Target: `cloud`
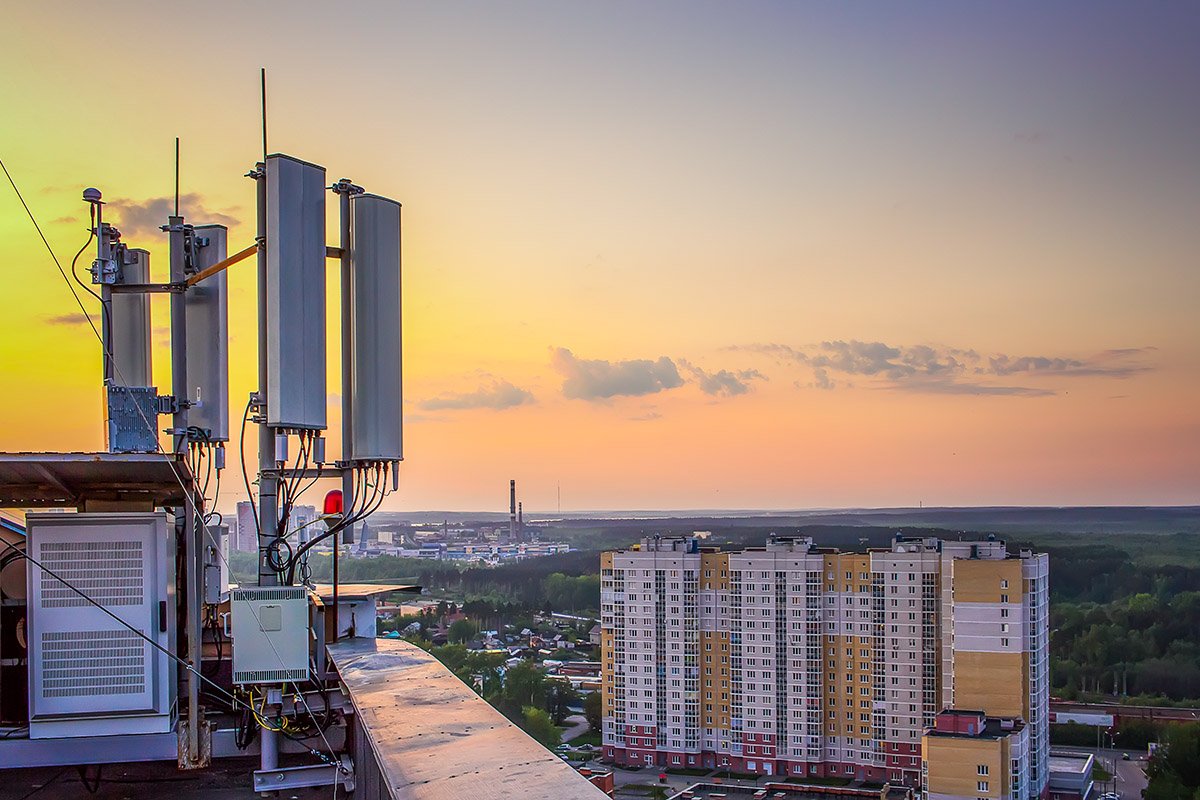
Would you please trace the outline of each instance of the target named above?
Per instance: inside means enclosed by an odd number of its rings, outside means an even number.
[[[987,382],[988,377],[1001,379],[1019,376],[1047,378],[1101,377],[1126,378],[1155,368],[1146,358],[1155,348],[1125,348],[1105,350],[1091,357],[982,355],[974,349],[927,345],[891,345],[881,341],[828,340],[801,348],[776,343],[743,345],[727,349],[758,353],[809,367],[813,379],[806,388],[832,389],[839,385],[838,376],[874,378],[876,388],[940,394],[1042,397],[1055,394],[1051,388],[1006,385]]]
[[[429,415],[417,413],[404,414],[404,420],[405,424],[416,424],[439,423],[448,422],[447,418],[435,415]]]
[[[83,325],[87,324],[87,319],[80,313],[67,313],[49,317],[44,320],[46,324],[60,326],[68,326]]]
[[[678,363],[681,368],[690,373],[704,393],[713,396],[723,396],[730,397],[747,393],[750,389],[750,382],[754,380],[768,380],[759,370],[750,369],[733,372],[725,369],[710,373],[683,359],[679,359]]]
[[[1146,351],[1142,347],[1105,351],[1087,360],[1060,357],[1030,356],[1011,358],[1003,354],[993,356],[988,359],[987,371],[991,374],[1002,376],[1016,374],[1051,374],[1067,376],[1101,376],[1124,378],[1153,369],[1150,365],[1140,362],[1130,362],[1131,358],[1141,355]]]
[[[823,367],[817,367],[813,369],[814,381],[810,386],[813,388],[828,390],[835,388],[835,383],[829,378],[827,370]]]
[[[67,224],[76,223],[80,221],[79,217],[71,215],[65,215],[57,218],[51,221],[51,224]]]
[[[532,393],[503,380],[494,381],[490,386],[482,386],[474,392],[462,393],[446,393],[419,403],[418,407],[426,411],[445,410],[485,409],[500,410],[536,402]]]
[[[125,237],[158,233],[174,210],[174,201],[172,197],[158,197],[139,201],[128,199],[118,199],[111,202],[106,212],[115,218],[115,224]],[[192,224],[222,224],[228,226],[236,225],[239,221],[228,213],[208,208],[201,195],[194,193],[180,195],[180,210]]]
[[[950,349],[939,350],[926,345],[896,347],[880,342],[846,341],[824,341],[816,348],[817,352],[808,356],[807,360],[814,370],[829,370],[848,375],[874,376],[881,375],[895,381],[917,376],[946,376],[960,373],[964,370],[969,351]]]
[[[907,381],[884,387],[883,388],[917,393],[951,395],[1040,397],[1056,395],[1054,391],[1047,389],[1018,386],[1007,386],[948,380],[932,380],[930,381]]]
[[[568,348],[551,348],[551,366],[564,377],[562,388],[564,397],[592,401],[609,399],[616,396],[641,396],[656,393],[684,385],[674,361],[664,356],[656,360],[640,359],[613,362],[600,359],[579,359]]]
[[[730,351],[739,352],[749,352],[772,356],[781,362],[792,361],[799,363],[808,363],[808,355],[800,350],[787,345],[776,343],[766,343],[764,344],[736,345],[725,348]]]

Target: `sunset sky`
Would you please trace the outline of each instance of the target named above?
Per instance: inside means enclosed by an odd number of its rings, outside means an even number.
[[[517,479],[527,512],[554,512],[560,484],[563,509],[782,508],[936,505],[1200,504],[1200,8],[1193,4],[1029,3],[316,3],[197,3],[190,14],[163,2],[11,3],[0,31],[0,154],[65,266],[87,237],[82,187],[99,186],[127,242],[152,250],[155,280],[166,280],[165,216],[172,190],[174,136],[182,138],[182,210],[190,223],[229,223],[231,253],[254,241],[254,185],[242,175],[261,157],[257,70],[268,69],[270,149],[303,158],[404,204],[406,464],[392,510],[505,510],[508,478]],[[89,450],[103,447],[99,346],[8,184],[0,179],[0,260],[5,275],[0,333],[0,450]],[[253,260],[231,270],[231,418],[236,421],[257,380]],[[166,304],[155,301],[155,382],[170,387]],[[330,392],[338,391],[336,263],[330,262]],[[243,500],[234,444],[221,496]],[[330,454],[339,448],[337,398],[331,397]]]

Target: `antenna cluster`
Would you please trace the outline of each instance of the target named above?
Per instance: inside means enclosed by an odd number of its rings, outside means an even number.
[[[258,255],[259,390],[252,396],[246,416],[259,425],[258,523],[261,547],[260,583],[286,582],[295,567],[279,554],[290,506],[298,498],[296,481],[342,476],[345,507],[365,512],[382,501],[388,477],[397,489],[399,462],[403,460],[401,316],[401,205],[396,201],[366,192],[347,178],[328,185],[324,167],[283,154],[270,154],[248,174],[256,181],[258,233],[255,244],[229,258],[226,226],[189,223],[173,214],[162,228],[170,240],[170,280],[163,285],[150,282],[149,252],[127,247],[117,229],[103,220],[101,192],[89,188],[84,197],[92,205],[97,249],[91,272],[103,306],[104,367],[108,392],[108,448],[114,452],[155,452],[159,447],[154,417],[170,413],[175,453],[192,446],[214,448],[213,462],[224,468],[224,444],[229,441],[227,269],[253,253]],[[336,260],[341,268],[343,446],[340,460],[330,464],[324,459],[328,404],[326,323],[327,261]],[[160,396],[151,384],[150,292],[169,292],[171,307],[172,393]],[[341,228],[338,247],[327,245],[325,221],[327,191],[338,196]]]

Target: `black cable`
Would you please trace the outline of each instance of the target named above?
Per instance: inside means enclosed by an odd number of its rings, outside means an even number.
[[[4,173],[42,241],[56,267],[92,330],[95,337],[99,341],[107,356],[111,359],[112,353],[94,322],[88,314],[86,308],[73,286],[53,249],[3,161],[0,157],[0,170]],[[170,652],[118,617],[102,605],[46,568],[26,553],[21,555],[58,580],[85,600],[96,607],[155,648],[182,665],[187,671],[192,672],[202,681],[207,680],[198,670],[194,669],[181,658]],[[242,426],[242,465],[243,475],[253,509],[255,500],[249,489],[249,482],[245,468],[244,443],[245,425],[249,412],[248,403]],[[178,474],[178,470],[172,465],[175,476],[185,494],[185,501],[192,499],[192,513],[199,517],[194,501]],[[309,748],[309,753],[327,763],[334,763],[319,751]],[[0,544],[14,551],[18,548],[0,539]],[[218,691],[228,693],[221,687],[211,681],[207,681]],[[250,709],[261,724],[266,725],[255,710]],[[257,511],[255,507],[255,518],[261,538],[261,527],[258,522]],[[143,415],[143,421],[151,428],[155,427]],[[38,787],[25,796],[29,796],[43,787]],[[285,731],[280,731],[285,737],[292,738]],[[238,700],[230,694],[231,700],[236,704]],[[156,442],[157,449],[162,452],[161,445]],[[61,771],[50,780],[57,779]],[[108,309],[101,303],[106,313]],[[106,317],[111,321],[111,316]]]
[[[162,653],[230,699],[233,704],[248,708],[259,725],[279,733],[289,739],[305,746],[309,754],[328,764],[337,766],[332,753],[328,756],[320,751],[308,747],[303,738],[292,735],[280,727],[270,724],[252,705],[248,705],[203,674],[200,670],[192,668],[185,660],[171,652],[147,636],[141,631],[65,580],[60,576],[26,553],[22,553],[24,558],[55,579],[73,592]],[[0,539],[0,544],[16,551],[16,547]]]
[[[113,325],[111,309],[111,302],[105,302],[101,295],[96,292],[83,282],[77,274],[76,265],[79,258],[95,238],[96,234],[96,205],[90,205],[90,226],[88,239],[72,259],[70,271],[72,277],[76,283],[101,304],[101,310],[109,330],[113,331]]]
[[[297,551],[288,567],[287,583],[291,585],[294,581],[297,562],[303,557],[306,558],[309,550],[321,542],[375,513],[389,493],[386,487],[387,468],[386,461],[383,468],[376,466],[376,482],[372,488],[371,498],[367,500],[365,491],[356,493],[352,501],[352,506],[358,505],[359,496],[363,496],[363,507],[357,511],[344,514],[342,519],[323,534],[309,541]],[[356,475],[362,474],[365,483],[370,483],[365,477],[365,468],[360,468]]]
[[[24,199],[2,159],[0,159],[0,168],[4,173],[44,244],[64,281],[67,285],[97,339],[104,346],[103,337],[88,314],[78,294],[71,283],[30,208]],[[107,353],[111,356],[111,352]]]
[[[146,635],[141,631],[77,588],[27,553],[21,552],[22,557],[61,583],[67,588],[95,607],[157,650],[176,662],[187,671],[196,675],[201,680],[210,684],[213,688],[229,697],[233,703],[238,704],[239,700],[218,684],[206,677],[198,670],[192,668],[188,662],[170,651]],[[0,545],[16,550],[15,546],[0,539]],[[251,709],[258,718],[257,710]]]
[[[294,584],[295,574],[298,560],[319,543],[331,537],[336,535],[359,519],[360,512],[355,512],[354,508],[358,503],[361,496],[365,499],[365,492],[359,490],[359,483],[361,479],[365,483],[365,469],[361,467],[355,467],[353,480],[355,492],[351,501],[351,509],[345,509],[341,519],[333,525],[323,534],[311,539],[297,550],[288,566],[288,573],[286,583],[290,585]],[[363,511],[366,507],[365,501]]]
[[[87,767],[83,765],[77,766],[76,769],[80,777],[80,781],[87,792],[94,795],[98,792],[100,785],[103,765],[96,765],[96,774],[94,779],[89,780],[87,776]]]
[[[221,477],[222,469],[216,469],[215,484],[212,506],[213,510],[209,515],[210,517],[214,514],[218,516],[223,522],[223,517],[217,510],[217,504],[220,496],[221,482]]]
[[[76,268],[76,264],[79,258],[95,238],[96,233],[95,228],[95,205],[90,205],[91,225],[89,229],[89,236],[86,242],[74,256],[71,263],[71,275],[77,284],[95,298],[103,303],[102,297],[84,283],[78,276]]]
[[[262,531],[258,515],[257,505],[253,495],[246,467],[245,452],[245,438],[246,426],[253,401],[252,396],[248,401],[244,413],[241,427],[240,446],[240,458],[242,474],[249,501],[251,505],[253,518],[255,522],[257,536],[256,540],[261,548]]]
[[[293,551],[290,545],[284,537],[277,537],[266,547],[266,560],[269,567],[277,573],[282,573],[288,570],[293,557]],[[280,550],[286,549],[288,554],[285,560],[280,554]]]

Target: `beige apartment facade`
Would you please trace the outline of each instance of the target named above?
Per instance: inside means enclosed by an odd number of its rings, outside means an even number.
[[[967,542],[897,536],[890,547],[854,553],[818,548],[806,537],[772,537],[764,547],[723,553],[687,538],[647,538],[635,549],[604,553],[601,560],[604,685],[603,753],[612,763],[723,769],[756,774],[852,778],[918,787],[921,783],[924,735],[944,708],[980,709],[989,716],[1021,719],[1029,744],[1029,778],[1021,798],[1038,796],[1046,784],[1048,751],[1047,612],[1047,558],[1027,552],[1013,555],[996,539]]]

